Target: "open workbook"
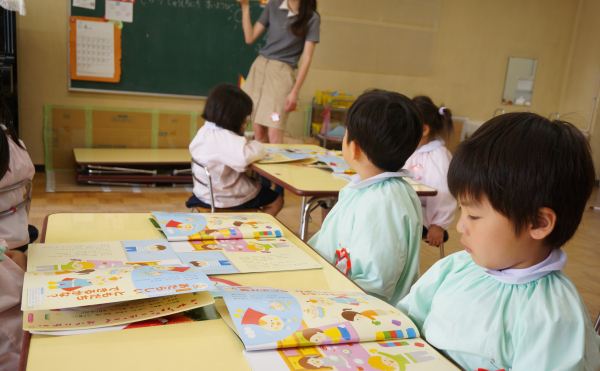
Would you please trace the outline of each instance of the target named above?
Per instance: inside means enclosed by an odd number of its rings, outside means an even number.
[[[172,249],[182,264],[199,268],[208,275],[312,269],[322,268],[316,261],[298,247],[284,237],[282,228],[272,221],[257,215],[213,214],[153,212],[154,218],[166,236]]]
[[[245,346],[245,356],[254,371],[307,370],[321,369],[328,370],[394,371],[405,370],[458,370],[455,366],[419,337],[418,329],[407,316],[381,300],[357,291],[333,291],[240,287],[221,287],[224,304],[217,303],[217,308],[225,321],[236,333]]]

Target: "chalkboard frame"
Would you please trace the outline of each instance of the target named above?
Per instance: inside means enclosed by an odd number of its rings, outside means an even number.
[[[207,95],[197,95],[170,93],[150,92],[131,90],[121,90],[109,89],[113,83],[105,83],[107,88],[105,89],[79,87],[73,86],[73,81],[71,78],[71,60],[69,56],[70,51],[69,40],[67,36],[67,65],[68,91],[96,93],[110,94],[131,95],[166,97],[176,98],[199,99],[205,99]],[[68,24],[68,20],[73,14],[72,10],[73,10],[72,0],[66,0],[68,3],[68,16],[65,20],[65,24]],[[104,0],[96,0],[96,8],[99,6],[103,6]],[[254,9],[254,14],[251,15],[254,22],[258,17],[257,16]],[[241,39],[243,40],[243,31],[241,27],[239,29]],[[251,0],[251,4],[258,5],[259,1],[255,0]],[[266,36],[266,30],[261,38]],[[128,23],[124,23],[124,27],[127,27]],[[134,12],[134,25],[135,23],[135,10]],[[84,80],[76,80],[79,82],[86,81]],[[230,83],[235,83],[232,81],[226,81]],[[126,54],[124,50],[122,54]],[[259,56],[257,52],[255,56]],[[235,2],[235,0],[231,0],[230,1]],[[250,67],[248,64],[248,71]],[[246,71],[239,71],[245,73]],[[253,45],[252,48],[256,48]]]

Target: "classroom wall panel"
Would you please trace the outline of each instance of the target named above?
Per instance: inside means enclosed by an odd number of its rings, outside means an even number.
[[[46,135],[51,135],[51,145],[46,147],[46,157],[51,168],[74,169],[75,159],[73,153],[73,148],[86,147],[86,111],[83,109],[57,108],[47,112],[47,119],[49,122]],[[30,146],[27,151],[31,151]]]
[[[188,114],[164,113],[158,114],[158,143],[157,148],[186,148],[190,143],[190,126],[192,122],[192,116]]]
[[[334,16],[368,20],[387,23],[392,23],[410,25],[416,25],[433,28],[437,26],[439,20],[441,7],[441,0],[375,0],[361,1],[337,0],[324,0],[319,2],[319,11],[322,16]]]
[[[436,29],[406,26],[389,23],[370,22],[359,19],[343,18],[323,16],[323,21],[321,27],[323,45],[330,46],[321,48],[315,53],[314,68],[331,70],[361,72],[375,74],[401,75],[408,76],[425,76],[431,74],[433,67],[436,36]]]
[[[92,148],[151,148],[153,139],[152,126],[152,113],[115,111],[93,110],[92,115],[93,128],[92,131]]]

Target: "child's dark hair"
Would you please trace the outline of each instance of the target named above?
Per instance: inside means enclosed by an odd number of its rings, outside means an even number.
[[[230,84],[223,83],[216,86],[211,90],[207,98],[204,112],[201,117],[210,122],[214,123],[221,128],[229,130],[241,136],[242,137],[247,118],[252,113],[253,103],[250,97],[238,87]]]
[[[407,97],[399,93],[381,90],[370,90],[359,96],[350,109],[346,119],[347,137],[348,143],[354,141],[376,167],[386,171],[393,172],[399,171],[411,155],[416,150],[422,136],[421,116],[415,104]]]
[[[435,139],[435,137],[451,134],[454,131],[451,111],[446,107],[437,107],[428,96],[417,96],[412,99],[418,108],[423,119],[423,123],[429,126],[430,131],[428,137],[431,139]]]
[[[577,229],[595,180],[595,173],[589,144],[581,132],[570,123],[558,120],[552,121],[533,113],[509,113],[494,118],[485,123],[469,138],[459,145],[450,164],[448,174],[448,184],[451,194],[463,203],[473,202],[478,203],[487,198],[494,209],[509,219],[513,225],[516,235],[520,235],[530,225],[537,226],[539,208],[548,207],[557,214],[555,229],[544,239],[544,244],[551,248],[560,248],[572,237]]]

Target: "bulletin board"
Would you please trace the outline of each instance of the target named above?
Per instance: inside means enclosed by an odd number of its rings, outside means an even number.
[[[77,80],[70,75],[68,90],[133,94],[170,95],[194,97],[204,97],[214,85],[225,82],[237,85],[240,76],[247,76],[251,65],[264,45],[266,33],[251,46],[245,43],[241,20],[241,8],[239,3],[233,0],[136,0],[133,4],[133,22],[115,23],[115,51],[119,42],[120,59],[118,79],[93,81]],[[73,70],[73,50],[71,43],[71,35],[76,23],[71,20],[86,17],[104,21],[107,2],[103,0],[96,0],[94,9],[73,6],[73,0],[68,0],[70,13],[65,22],[69,28],[69,71]],[[255,23],[263,9],[258,1],[250,1],[251,17]]]

